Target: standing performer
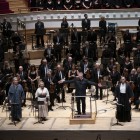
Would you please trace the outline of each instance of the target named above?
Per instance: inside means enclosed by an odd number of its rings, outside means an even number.
[[[75,92],[75,96],[86,96],[86,89],[88,84],[93,85],[97,85],[96,83],[89,81],[83,77],[83,73],[81,72],[79,72],[78,75],[79,76],[73,79],[75,80],[67,80],[69,81],[62,80],[58,82],[61,83],[65,83],[63,84],[68,83],[74,83],[75,85],[76,90]],[[79,115],[81,114],[81,110],[80,105],[82,101],[82,113],[85,114],[86,114],[86,108],[85,97],[76,97],[77,108],[78,114]],[[101,86],[100,84],[99,86]]]
[[[89,18],[88,20],[88,15],[86,14],[84,14],[84,18],[85,17],[82,21],[82,29],[83,31],[87,31],[91,29],[90,28],[91,22]]]
[[[22,112],[21,105],[23,101],[24,103],[24,99],[25,97],[24,92],[22,87],[19,83],[18,85],[18,80],[15,76],[13,79],[13,83],[11,85],[9,89],[8,95],[9,101],[11,105],[11,111],[12,121],[20,121],[20,120],[22,117]]]
[[[44,41],[43,36],[45,32],[44,25],[43,21],[42,23],[39,17],[37,23],[35,23],[35,30],[36,38],[37,40],[36,41],[37,49],[40,45],[39,41],[40,42],[39,40],[41,39],[41,44],[42,46],[40,47],[44,47]]]
[[[39,114],[38,114],[42,121],[46,121],[46,118],[48,114],[48,107],[49,97],[49,93],[48,89],[44,87],[44,82],[41,81],[39,84],[39,88],[37,90],[35,94],[36,99],[37,97],[38,104]]]
[[[118,85],[117,86],[115,90],[115,93],[118,100],[117,111],[116,118],[117,118],[119,122],[130,122],[131,120],[131,98],[133,97],[133,93],[131,88],[129,84],[126,83],[126,81],[125,77],[121,77],[121,83]]]

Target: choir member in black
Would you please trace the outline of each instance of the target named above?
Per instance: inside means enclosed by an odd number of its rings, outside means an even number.
[[[102,7],[102,0],[93,0],[93,8],[98,9]]]
[[[63,0],[56,0],[55,5],[55,10],[63,10]]]
[[[131,37],[131,33],[130,35],[129,30],[126,30],[126,31],[123,36],[124,43],[125,47],[125,57],[129,57],[130,59],[130,54],[132,51]]]
[[[54,53],[54,49],[50,46],[52,45],[47,45],[47,47],[44,52],[44,57],[46,58],[47,62],[49,62],[53,60]]]
[[[54,4],[53,0],[44,0],[44,9],[51,10],[55,9],[54,8]]]
[[[53,36],[54,50],[54,54],[58,63],[58,61],[61,62],[61,53],[63,48],[63,44],[64,42],[63,37],[60,33],[59,31],[56,31],[55,35]]]
[[[115,0],[114,3],[114,7],[118,9],[122,7],[123,5],[123,1],[121,0]]]
[[[81,33],[76,30],[78,29],[74,28],[72,31],[71,36],[71,52],[72,56],[75,60],[75,65],[80,58],[80,49],[81,37]]]
[[[90,9],[92,5],[92,0],[83,0],[82,3],[84,9]]]
[[[2,28],[2,33],[4,37],[8,37],[8,39],[11,35],[11,31],[12,27],[10,22],[8,22],[6,18],[3,19]]]
[[[123,0],[125,6],[128,8],[132,7],[133,3],[134,5],[134,0]]]
[[[102,81],[99,81],[103,78],[104,74],[103,69],[102,70],[99,63],[97,63],[96,62],[95,67],[92,71],[92,81],[94,81],[95,83],[99,83]],[[100,87],[96,86],[96,95],[95,96],[97,100],[99,97],[99,88]],[[100,100],[102,100],[103,94],[103,92],[101,88],[100,89]]]
[[[23,67],[21,66],[19,66],[19,70],[17,74],[19,75],[20,79],[20,81],[19,81],[22,86],[24,91],[25,97],[24,101],[22,105],[25,106],[26,106],[26,93],[28,90],[27,82],[28,76],[26,72],[24,70],[23,72]]]
[[[126,57],[125,60],[123,67],[124,70],[124,68],[128,69],[128,70],[129,75],[133,67],[132,63],[129,58],[130,57]]]
[[[106,21],[104,17],[101,17],[100,22],[99,20],[99,25],[100,39],[100,45],[103,37],[103,42],[105,42],[105,39],[107,27],[106,28],[107,24],[106,26]]]
[[[110,0],[104,0],[103,3],[104,4],[106,8],[112,8],[114,4],[114,1]]]
[[[67,10],[71,10],[73,7],[74,1],[72,0],[64,0],[64,8]]]
[[[40,79],[43,79],[47,74],[47,73],[49,70],[48,64],[46,59],[44,59],[43,58],[42,63],[39,70],[40,72],[39,71],[40,77]]]
[[[61,33],[63,37],[65,44],[69,45],[68,44],[68,32],[69,32],[68,28],[69,24],[68,25],[67,18],[65,16],[62,20],[61,25]]]
[[[119,83],[121,76],[121,74],[117,71],[117,67],[118,66],[114,65],[112,70],[110,71],[109,69],[109,77],[112,83],[112,85],[111,90],[114,96],[113,102],[114,101],[116,100],[115,92],[115,88],[118,83]]]
[[[20,46],[18,45],[22,43],[22,41],[18,33],[16,31],[12,37],[12,41],[14,46],[13,47],[13,51],[16,52],[17,45],[18,46]]]
[[[82,0],[75,0],[74,3],[76,11],[77,9],[81,9],[82,7]]]
[[[38,48],[40,45],[40,38],[41,40],[41,47],[44,47],[44,38],[43,37],[45,32],[44,25],[44,24],[40,19],[39,17],[38,20],[35,24],[35,28],[36,40],[36,44]]]
[[[61,95],[61,100],[62,102],[66,102],[65,97],[65,92],[64,91],[63,84],[59,84],[60,81],[65,79],[65,75],[63,70],[62,69],[61,65],[57,65],[57,69],[54,80],[55,80],[56,86],[56,92],[58,97],[57,98],[57,99],[60,104],[60,97]]]
[[[121,81],[119,85],[117,85],[115,90],[115,94],[118,100],[117,105],[117,110],[116,117],[119,122],[130,122],[131,120],[131,98],[133,97],[133,93],[131,88],[129,84],[126,83],[126,81],[125,77],[121,77]]]
[[[48,71],[47,74],[46,78],[45,76],[43,80],[43,81],[45,85],[46,88],[48,89],[50,97],[50,101],[49,110],[53,111],[52,106],[54,106],[55,92],[56,92],[55,89],[56,91],[55,87],[56,88],[54,83],[54,79],[52,73],[52,71]]]
[[[82,29],[83,31],[87,31],[90,30],[91,22],[89,18],[88,20],[88,15],[86,14],[84,14],[84,19],[82,19]]]
[[[78,77],[73,79],[74,80],[67,80],[69,81],[61,80],[59,83],[61,84],[62,83],[66,84],[64,83],[74,83],[75,85],[76,90],[75,92],[75,96],[86,96],[86,89],[88,84],[93,85],[97,85],[96,83],[89,81],[83,77],[83,73],[81,71],[78,75]],[[86,104],[85,99],[87,98],[83,97],[76,97],[77,108],[78,114],[79,116],[81,113],[81,108],[80,106],[82,101],[82,112],[84,116],[86,113]],[[99,87],[101,86],[99,85],[98,85]]]
[[[42,9],[43,5],[43,0],[37,0],[37,4],[36,5],[37,7],[41,7]]]
[[[33,100],[35,100],[35,92],[38,87],[38,80],[37,82],[38,77],[38,73],[36,69],[35,65],[31,65],[30,70],[28,72],[28,79],[30,84],[29,88],[32,94]]]

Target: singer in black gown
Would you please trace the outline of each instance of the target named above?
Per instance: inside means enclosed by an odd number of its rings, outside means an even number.
[[[117,110],[116,117],[119,122],[130,122],[131,120],[131,100],[133,96],[133,92],[129,84],[126,83],[126,81],[125,77],[121,77],[121,81],[120,84],[117,85],[115,91],[116,96],[118,100],[117,105]]]

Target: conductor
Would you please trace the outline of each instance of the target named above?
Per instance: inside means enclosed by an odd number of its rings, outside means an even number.
[[[79,72],[77,77],[76,77],[72,80],[66,80],[68,81],[63,80],[59,81],[59,85],[61,83],[74,83],[75,85],[76,90],[75,91],[75,96],[82,96],[84,97],[76,97],[77,108],[78,114],[79,115],[81,114],[81,110],[80,105],[82,101],[82,113],[85,114],[86,114],[86,107],[85,98],[84,96],[86,96],[86,89],[88,84],[93,85],[95,85],[96,87],[97,84],[93,82],[89,81],[83,77],[83,73],[81,72]],[[101,87],[101,84],[98,84],[99,87]]]
[[[44,47],[44,42],[43,35],[45,34],[44,23],[42,22],[41,21],[39,17],[37,21],[35,24],[35,31],[36,37],[36,41],[37,49],[40,45],[40,38],[41,40],[41,47]]]

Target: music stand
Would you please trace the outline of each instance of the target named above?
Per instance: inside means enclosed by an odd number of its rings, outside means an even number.
[[[124,126],[120,123],[119,122],[119,121],[117,117],[116,116],[117,122],[113,124],[112,125],[112,126],[119,125],[120,126]],[[121,106],[124,107],[124,105],[116,103],[116,109],[117,111],[117,106]]]
[[[60,102],[62,103],[60,107],[59,105],[56,109],[62,108],[62,109],[66,110],[66,107],[72,108],[69,106],[64,106],[64,105],[63,101]],[[63,87],[60,92],[62,96],[62,93],[64,89],[64,87]],[[64,90],[64,92],[65,92],[65,91]]]
[[[33,124],[38,124],[39,122],[40,124],[45,124],[43,123],[39,114],[40,109],[42,109],[42,105],[44,105],[44,101],[37,101],[37,104],[38,104],[38,121]],[[41,106],[39,107],[39,106]],[[40,108],[41,107],[41,108]]]

